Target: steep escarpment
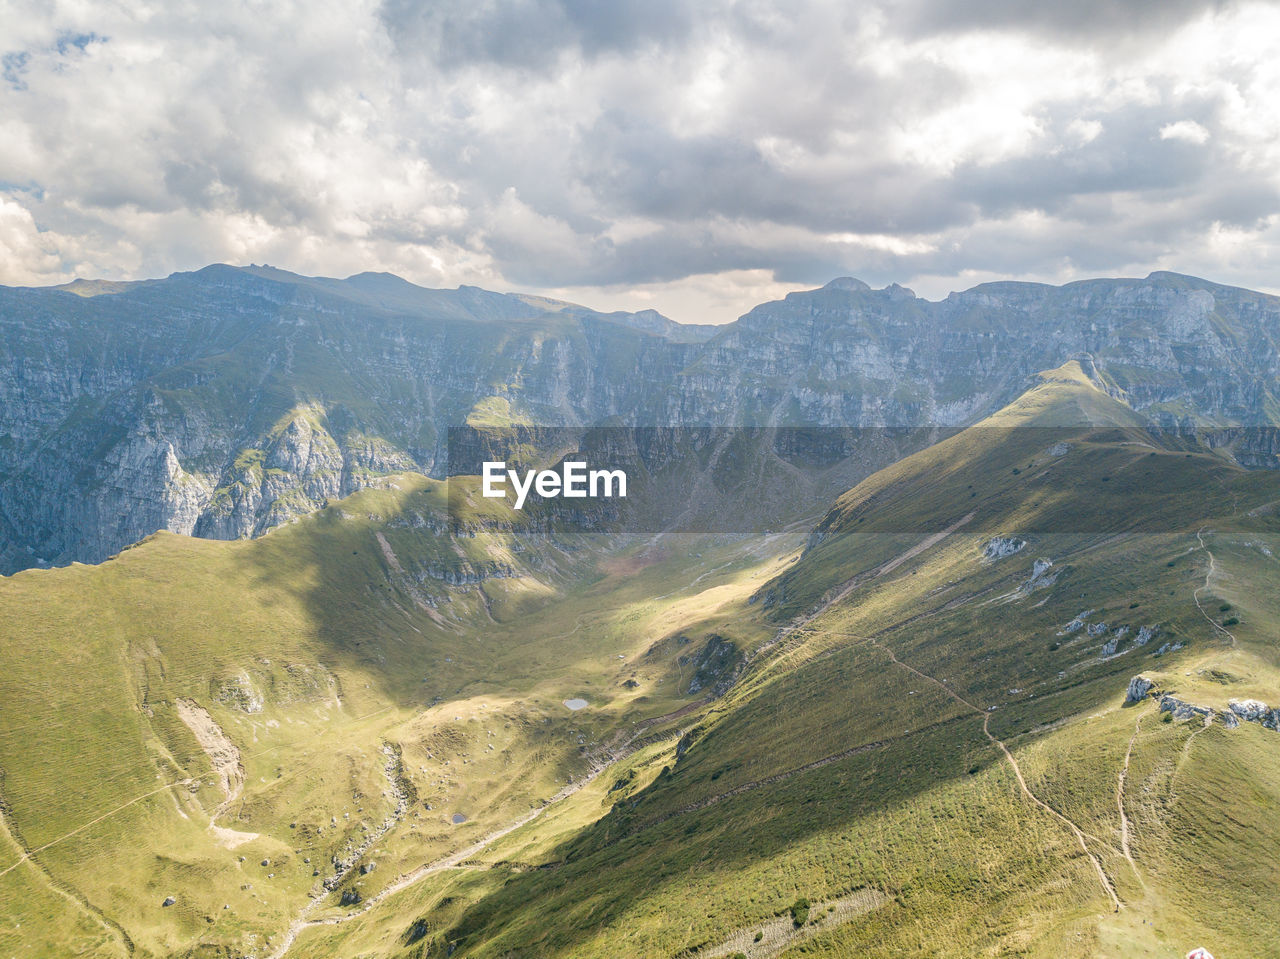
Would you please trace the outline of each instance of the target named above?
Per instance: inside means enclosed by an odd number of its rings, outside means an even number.
[[[11,290],[0,293],[0,324],[4,325],[0,459],[0,570],[102,558],[158,529],[222,538],[255,535],[405,469],[442,476],[448,426],[464,424],[476,408],[497,399],[515,419],[564,424],[588,423],[617,410],[636,408],[649,384],[640,371],[670,377],[692,345],[647,331],[657,319],[612,315],[476,290],[426,291],[393,279],[313,282],[279,272],[215,267],[87,300],[63,290]]]
[[[687,375],[703,386],[738,378],[751,387],[716,397],[706,390],[704,415],[839,425],[966,425],[1010,402],[1026,388],[1027,377],[1076,357],[1085,359],[1100,384],[1160,425],[1274,424],[1278,407],[1264,370],[1278,355],[1280,304],[1278,298],[1169,273],[1157,273],[1141,280],[1089,280],[1058,287],[1025,283],[989,283],[931,303],[896,285],[877,291],[847,278],[755,308],[708,343]],[[687,416],[687,406],[669,412]]]

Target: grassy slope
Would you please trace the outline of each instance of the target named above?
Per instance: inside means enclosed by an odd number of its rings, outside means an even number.
[[[395,809],[384,743],[398,751],[415,801],[371,854],[380,870],[358,880],[367,895],[405,864],[427,861],[526,811],[585,769],[584,748],[615,724],[684,706],[671,656],[643,657],[652,639],[724,601],[713,588],[687,611],[681,588],[707,572],[706,586],[722,587],[758,564],[745,543],[705,553],[622,557],[599,567],[605,544],[568,536],[559,543],[478,522],[474,536],[447,536],[443,484],[407,475],[391,490],[367,490],[258,541],[219,542],[159,534],[102,566],[27,572],[0,581],[0,764],[7,835],[0,884],[6,902],[0,949],[27,956],[54,953],[76,939],[80,954],[153,955],[263,949],[334,870],[328,861],[377,828]],[[223,797],[208,759],[176,711],[180,697],[201,703],[239,748],[245,771],[244,794],[217,817],[217,826],[258,836],[231,849],[207,826]],[[584,714],[569,714],[560,701],[580,694],[593,703]],[[464,581],[493,566],[512,576]],[[760,586],[757,577],[729,591],[742,596]],[[24,862],[16,852],[18,842],[35,855]],[[638,688],[621,687],[622,676],[636,676]],[[452,812],[467,814],[468,823],[453,826]]]
[[[331,923],[302,930],[289,956],[400,955],[551,956],[677,955],[762,925],[801,895],[823,904],[865,887],[884,893],[885,904],[844,922],[818,921],[795,955],[1177,956],[1201,940],[1221,955],[1263,955],[1280,937],[1280,917],[1270,897],[1280,844],[1277,735],[1249,723],[1235,731],[1160,721],[1150,704],[1121,708],[1126,680],[1140,670],[1187,699],[1221,708],[1230,696],[1277,700],[1279,607],[1273,602],[1276,480],[1140,434],[1124,409],[1065,367],[999,417],[871,477],[840,500],[803,556],[785,535],[760,544],[691,538],[613,555],[616,544],[575,544],[568,552],[494,532],[479,541],[427,535],[410,520],[440,506],[435,486],[365,494],[254,543],[211,543],[161,536],[98,568],[22,574],[0,583],[3,665],[5,799],[28,847],[57,842],[3,876],[10,951],[71,937],[121,955],[120,936],[91,910],[121,924],[141,954],[228,945],[266,955],[315,889],[309,869],[391,808],[381,743],[397,746],[417,796],[407,816],[364,858],[378,867],[341,885],[371,899],[400,875],[464,847],[540,806],[635,722],[698,700],[686,692],[703,638],[722,634],[753,658],[730,693],[700,711],[644,731],[648,743],[527,825],[363,910],[326,897],[306,916]],[[263,835],[234,851],[218,847],[205,827],[218,791],[164,790],[58,842],[71,829],[165,782],[207,774],[207,761],[171,709],[183,694],[206,704],[246,756],[246,802],[218,824]],[[460,549],[479,562],[497,552],[528,575],[472,588],[433,587],[436,610],[414,605],[420,571]],[[1132,627],[1118,657],[1101,656],[1102,637],[1057,633],[1086,608],[1093,620]],[[989,705],[988,729],[1011,749],[1031,791],[1085,833],[1087,856],[1064,821],[1028,799],[982,721]],[[239,672],[268,697],[261,714],[218,699]],[[992,564],[980,546],[995,532],[1027,538],[1024,552]],[[1016,595],[1039,556],[1055,559],[1053,585]],[[1126,751],[1131,757],[1123,795],[1133,866],[1123,855],[1117,788]],[[1214,617],[1237,616],[1233,646],[1208,624],[1194,597]],[[1159,624],[1159,638],[1140,648],[1131,639],[1139,625]],[[915,554],[912,548],[973,512],[970,520]],[[573,694],[593,703],[577,715],[558,705]],[[73,882],[89,906],[60,896],[57,884]],[[381,531],[405,572],[398,575],[375,537]],[[1094,860],[1124,905],[1115,913]],[[180,904],[157,905],[173,886]]]
[[[1220,955],[1279,955],[1280,917],[1271,895],[1280,840],[1280,739],[1253,724],[1234,730],[1161,720],[1152,703],[1122,707],[1128,677],[1142,671],[1186,699],[1222,709],[1232,697],[1278,698],[1274,561],[1260,550],[1280,546],[1267,504],[1277,499],[1276,480],[1135,432],[1128,410],[1093,389],[1075,368],[1064,368],[995,420],[877,474],[844,497],[825,523],[825,539],[764,591],[775,603],[740,606],[740,621],[775,622],[780,641],[763,651],[741,683],[693,723],[688,751],[635,758],[636,777],[619,767],[614,794],[585,795],[478,856],[474,867],[445,873],[347,924],[311,930],[290,955],[354,954],[364,948],[421,955],[524,956],[674,955],[699,947],[708,954],[734,930],[764,923],[801,895],[825,902],[864,886],[884,891],[889,902],[858,918],[823,929],[792,951],[810,955],[1178,956],[1201,941]],[[1101,655],[1102,636],[1058,632],[1086,608],[1092,621],[1131,627],[1115,658]],[[993,531],[1025,536],[1029,548],[998,563],[983,561],[980,546]],[[1054,558],[1057,581],[1026,596],[1012,595],[1039,556]],[[1032,792],[1060,817],[1028,800],[999,748],[983,734],[983,711],[992,706],[988,729],[1009,746]],[[973,510],[971,522],[897,566],[886,562]],[[1240,621],[1231,646],[1195,606],[1196,595],[1216,618],[1226,602]],[[1159,625],[1158,639],[1141,647],[1131,642],[1140,625]],[[1116,912],[1092,860],[1096,859],[1123,904]],[[1123,855],[1120,807],[1125,809],[1133,865]],[[1060,815],[1084,832],[1089,858]],[[1123,792],[1117,794],[1126,751],[1131,756]],[[1056,457],[1046,447],[1064,440],[1071,448]]]

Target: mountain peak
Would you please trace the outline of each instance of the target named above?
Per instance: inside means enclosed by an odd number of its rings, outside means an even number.
[[[821,288],[825,290],[839,290],[863,292],[871,292],[871,287],[864,282],[852,277],[845,276],[833,279]]]

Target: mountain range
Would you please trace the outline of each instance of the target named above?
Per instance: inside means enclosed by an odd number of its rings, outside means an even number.
[[[1205,945],[1219,958],[1280,956],[1275,864],[1280,861],[1280,477],[1273,440],[1280,299],[1171,274],[1065,285],[987,284],[936,303],[845,279],[759,307],[724,328],[678,326],[655,314],[603,314],[559,302],[473,290],[427,291],[382,274],[323,281],[257,268],[212,267],[166,280],[2,292],[3,542],[8,574],[0,577],[0,953],[17,956],[476,959],[991,957],[1162,959]],[[637,526],[562,523],[546,504],[516,513],[451,460],[448,430],[466,425],[553,461],[571,439],[634,451],[656,485]]]
[[[652,312],[606,314],[543,298],[465,288],[426,290],[386,274],[360,274],[345,280],[308,278],[265,267],[212,266],[161,280],[124,283],[79,281],[59,288],[0,290],[0,571],[101,560],[158,529],[223,539],[259,534],[400,471],[446,475],[447,429],[464,424],[873,427],[970,425],[1018,397],[1036,373],[1078,357],[1095,383],[1162,428],[1210,431],[1249,465],[1277,465],[1278,399],[1280,299],[1166,272],[1138,280],[1090,280],[1061,287],[994,282],[930,303],[895,285],[878,291],[850,277],[758,307],[723,327],[680,325]],[[849,476],[856,480],[884,463],[876,459]]]

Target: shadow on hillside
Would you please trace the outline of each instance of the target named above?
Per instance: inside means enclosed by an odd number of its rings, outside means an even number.
[[[1059,558],[1061,579],[1052,604],[989,605],[979,600],[951,610],[942,595],[931,621],[911,615],[886,630],[886,639],[903,663],[947,680],[976,708],[946,698],[952,709],[938,712],[935,698],[948,695],[921,675],[894,665],[883,644],[855,640],[774,679],[723,716],[684,753],[673,769],[634,797],[621,790],[611,812],[544,856],[546,868],[513,873],[502,887],[472,905],[444,936],[463,954],[474,945],[518,955],[577,955],[605,929],[662,907],[664,888],[676,891],[668,904],[751,881],[752,869],[790,853],[788,868],[753,903],[794,895],[824,896],[843,886],[882,885],[890,894],[905,887],[952,888],[958,896],[997,896],[1028,878],[1041,883],[1068,876],[1108,911],[1107,896],[1081,861],[1026,854],[1023,874],[1005,879],[959,857],[968,838],[996,846],[1025,839],[1001,832],[999,809],[981,809],[985,799],[1035,819],[1035,809],[1019,794],[1002,754],[981,732],[986,704],[999,702],[990,729],[1029,756],[1066,716],[1092,716],[1102,707],[1120,702],[1130,677],[1146,668],[1177,670],[1177,644],[1206,648],[1218,640],[1191,599],[1207,569],[1194,532],[1037,538],[1035,548]],[[910,836],[882,838],[879,855],[904,854],[900,870],[832,860],[822,889],[792,887],[804,864],[823,860],[820,837],[852,832],[879,816],[909,806],[943,817],[943,831],[917,842]],[[906,676],[915,691],[934,690],[934,707],[915,696],[915,706],[934,709],[935,723],[887,737],[872,724],[858,725],[857,711],[876,714],[902,692],[891,678]],[[1096,777],[1102,812],[1114,811],[1115,779],[1125,746],[1118,740],[1118,754],[1073,755],[1062,775]],[[962,588],[987,599],[1000,594],[992,586],[1018,577],[1011,566],[985,565],[975,550],[973,582]],[[1111,623],[1099,633],[1080,626],[1064,636],[1061,625],[1105,595]],[[799,771],[788,777],[752,772],[754,787],[737,791],[733,772],[763,751],[771,754],[770,772]],[[806,729],[812,738],[837,738],[847,747],[841,757],[818,767],[804,738]],[[993,765],[1005,786],[972,792],[961,806],[943,798],[958,784],[982,782]],[[706,902],[706,910],[670,917],[680,930],[722,910],[718,902]],[[702,945],[692,932],[661,944],[665,955]],[[1136,643],[1139,624],[1160,622],[1159,638]],[[1125,655],[1099,654],[1099,648],[1118,636]],[[1034,698],[1018,698],[1029,681],[1041,683]],[[956,850],[945,847],[942,835],[965,839]],[[1016,565],[1030,569],[1034,554],[1029,549]],[[1066,829],[1061,833],[1068,857],[1075,848]],[[1046,813],[1043,825],[1050,833],[1059,828]]]
[[[544,856],[547,867],[513,874],[502,887],[471,906],[443,938],[463,954],[482,943],[513,954],[574,955],[603,929],[645,912],[645,900],[659,901],[666,886],[696,897],[711,888],[733,889],[742,875],[789,852],[814,861],[823,857],[812,843],[820,836],[834,834],[968,780],[995,765],[1008,777],[1001,753],[982,736],[980,715],[967,711],[835,761],[756,788],[715,790],[713,767],[726,763],[715,752],[731,753],[734,746],[713,736],[691,748],[674,769]],[[979,895],[968,862],[951,861],[947,853],[905,836],[882,841],[879,854],[896,848],[903,857],[901,873],[833,861],[822,888],[789,888],[799,867],[771,884],[766,894],[823,896],[838,886],[883,885],[890,894],[914,883],[953,884],[966,895]],[[980,793],[973,794],[969,809],[954,806],[945,811],[973,834],[975,844],[992,841]],[[1113,678],[1101,675],[1089,682],[1072,707],[1096,706],[1114,695]],[[718,941],[714,936],[709,943],[692,939],[663,943],[664,954]],[[1073,868],[1064,860],[1030,866],[1031,872],[1050,870],[1061,876]],[[741,750],[745,736],[764,732],[758,722],[731,733]],[[1019,740],[1022,745],[1049,735],[1043,729]],[[705,916],[719,911],[718,903],[706,902]],[[705,796],[724,797],[696,809]],[[1011,790],[1009,803],[1022,802]]]

